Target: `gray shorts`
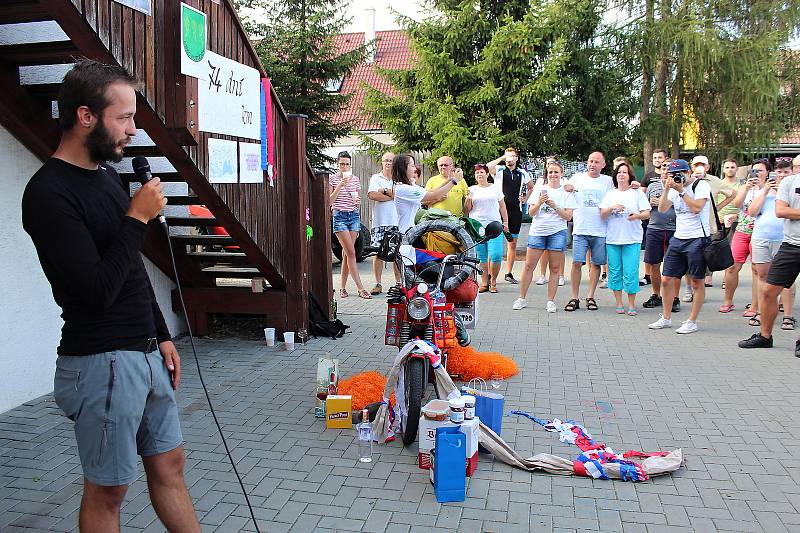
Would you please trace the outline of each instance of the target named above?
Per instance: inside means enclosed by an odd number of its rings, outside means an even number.
[[[771,263],[777,254],[782,242],[783,241],[772,241],[751,239],[751,262],[754,264],[758,264]]]
[[[183,439],[179,423],[177,406],[168,371],[159,352],[155,350],[149,353],[129,351],[114,351],[85,356],[61,356],[57,358],[54,385],[55,401],[67,417],[75,422],[75,434],[84,475],[92,483],[103,486],[129,485],[139,476],[137,455],[150,456],[171,451],[182,444]]]

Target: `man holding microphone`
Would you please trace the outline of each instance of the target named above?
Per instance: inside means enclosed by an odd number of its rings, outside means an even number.
[[[120,531],[119,511],[129,485],[139,477],[137,455],[142,455],[151,502],[162,523],[171,532],[200,532],[199,527],[183,477],[184,457],[175,393],[180,381],[180,359],[159,309],[140,254],[148,223],[167,205],[158,177],[149,181],[131,199],[119,176],[104,161],[121,161],[124,148],[135,134],[136,82],[123,68],[86,60],[77,63],[65,77],[57,100],[62,137],[57,151],[28,182],[22,201],[23,227],[31,237],[64,320],[55,373],[54,398],[64,414],[74,422],[78,450],[84,474],[84,489],[78,524],[82,533]]]

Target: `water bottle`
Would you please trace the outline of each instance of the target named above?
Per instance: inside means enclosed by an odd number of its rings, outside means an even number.
[[[368,463],[372,462],[372,443],[373,439],[372,432],[372,426],[369,420],[368,409],[362,409],[362,422],[356,426],[358,436],[359,454],[359,460],[363,463]]]

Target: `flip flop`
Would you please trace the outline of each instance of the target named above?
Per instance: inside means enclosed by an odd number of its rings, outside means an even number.
[[[371,295],[378,295],[382,293],[382,285],[379,283],[377,283],[373,289],[370,292]]]
[[[629,310],[628,308],[627,315],[630,316],[637,316],[638,314],[637,310],[634,308],[630,308]]]
[[[752,310],[748,308],[745,312],[742,313],[742,316],[746,318],[750,318],[754,317],[758,315],[758,312]]]
[[[615,311],[616,311],[617,314],[625,314],[626,311],[624,307],[616,307]],[[588,308],[588,303],[587,306]]]
[[[478,293],[485,293],[489,291],[489,287],[487,286],[481,286],[480,285]]]
[[[489,290],[489,292],[494,294],[498,293],[498,289],[497,289],[496,285],[490,285]]]
[[[723,305],[719,308],[719,312],[722,313],[730,313],[734,308],[735,310],[735,304],[730,304],[728,305]]]
[[[343,298],[347,298],[349,295],[346,289],[345,288],[341,288],[340,291],[340,297]]]

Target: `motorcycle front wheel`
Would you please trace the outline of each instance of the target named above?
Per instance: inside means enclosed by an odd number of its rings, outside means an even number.
[[[416,440],[421,412],[421,404],[425,388],[424,376],[427,359],[415,357],[407,359],[405,381],[406,387],[407,415],[406,426],[404,427],[402,440],[405,446],[411,445]]]

